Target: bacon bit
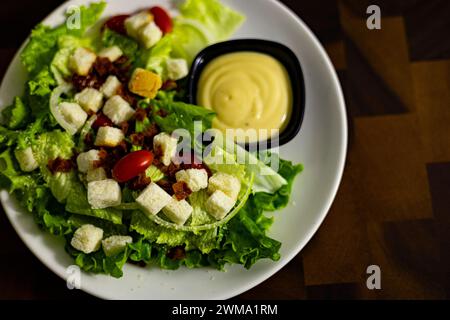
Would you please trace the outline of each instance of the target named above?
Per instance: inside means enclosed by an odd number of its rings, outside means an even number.
[[[175,159],[174,162],[180,165],[182,169],[186,170],[191,169],[203,169],[207,171],[208,177],[212,177],[212,173],[209,167],[204,163],[195,155],[194,151],[190,150],[189,154],[183,154],[182,156]]]
[[[49,160],[47,166],[51,173],[54,174],[57,172],[69,172],[72,170],[73,166],[72,160],[63,159],[59,157],[53,160]]]
[[[128,258],[127,262],[129,263],[137,266],[143,268],[147,266],[147,265],[148,264],[143,261],[135,261],[130,258]]]
[[[94,141],[93,134],[89,132],[89,133],[86,134],[84,138],[84,144],[85,144],[87,148],[92,148],[94,145]]]
[[[107,58],[99,57],[98,56],[94,64],[94,71],[102,78],[106,78],[108,75],[117,73],[116,69],[112,62]]]
[[[119,125],[120,128],[124,134],[125,135],[127,135],[130,125],[129,124],[127,121],[123,121],[125,122],[121,122]]]
[[[125,141],[121,141],[117,147],[114,149],[116,150],[120,153],[122,153],[124,155],[128,153],[128,146],[126,142]]]
[[[137,108],[135,112],[134,117],[136,120],[137,121],[144,121],[147,117],[147,111],[145,109],[141,108]]]
[[[106,161],[108,157],[108,153],[105,149],[101,148],[99,151],[98,156],[99,156],[99,160],[97,160],[93,161],[93,166],[94,168],[105,167]]]
[[[146,176],[145,172],[133,179],[129,182],[128,187],[132,190],[141,190],[143,189],[151,183],[151,178]]]
[[[168,251],[167,256],[169,259],[174,260],[181,260],[185,258],[186,257],[186,253],[184,247],[178,246],[173,248],[172,248]]]
[[[161,109],[155,113],[157,114],[157,115],[163,118],[165,118],[168,114],[168,112],[162,109]]]
[[[75,88],[77,92],[79,92],[86,88],[91,87],[96,89],[100,89],[101,85],[102,84],[100,80],[97,76],[93,74],[89,74],[86,76],[82,76],[75,74],[71,77],[71,81]]]
[[[155,153],[154,152],[155,158],[154,157],[153,162],[152,164],[158,168],[158,169],[162,167],[163,167],[163,165],[161,161],[157,158],[156,157]],[[155,152],[155,150],[152,151]]]
[[[130,135],[130,138],[132,145],[138,146],[142,146],[144,145],[144,141],[145,137],[142,133],[134,133]]]
[[[154,123],[146,129],[143,133],[146,138],[152,138],[160,132],[160,131],[159,127],[155,124]]]
[[[123,55],[120,57],[115,61],[114,60],[114,65],[121,67],[124,67],[122,66],[128,63],[128,57],[124,55]]]
[[[169,163],[171,164],[167,167],[166,174],[170,177],[174,178],[176,173],[177,172],[181,170],[181,167],[178,165],[173,163]]]
[[[186,170],[191,169],[199,169],[199,170],[203,169],[207,172],[208,178],[212,176],[212,173],[210,169],[206,164],[202,163],[198,164],[192,163],[190,164],[183,164],[181,165],[182,169]]]
[[[143,133],[144,137],[145,137],[144,144],[147,148],[152,149],[153,147],[153,139],[160,131],[159,127],[155,124],[151,124]],[[162,154],[162,150],[160,149],[156,150],[154,150],[155,158],[157,158],[161,156]]]
[[[128,89],[128,88],[122,85],[119,89],[118,89],[116,94],[119,95],[132,106],[135,106],[137,103],[137,99]],[[122,79],[121,81],[123,82]]]
[[[99,113],[97,114],[97,118],[95,121],[92,125],[92,128],[96,130],[101,127],[106,126],[113,126],[113,124],[111,120],[105,115],[103,113]]]
[[[180,201],[186,199],[192,192],[184,181],[181,181],[174,183],[172,186],[173,191],[178,201]]]
[[[174,90],[177,88],[177,83],[173,80],[166,80],[163,84],[161,88],[161,90],[165,91],[169,91]]]
[[[169,194],[172,195],[174,194],[172,187],[172,182],[166,179],[163,179],[156,182],[157,186],[158,185],[165,191]]]

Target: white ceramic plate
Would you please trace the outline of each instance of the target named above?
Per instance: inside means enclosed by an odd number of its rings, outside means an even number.
[[[347,126],[344,102],[338,79],[327,55],[313,34],[303,22],[282,4],[274,0],[221,0],[226,4],[245,14],[248,18],[234,38],[258,38],[278,41],[288,46],[296,53],[302,64],[306,86],[306,112],[300,135],[279,150],[283,158],[304,164],[305,170],[296,181],[293,191],[291,204],[285,209],[275,213],[276,219],[269,235],[282,242],[280,262],[260,261],[249,271],[240,266],[228,266],[226,273],[210,269],[189,270],[185,268],[175,271],[164,271],[157,268],[142,268],[132,265],[126,265],[121,279],[100,275],[81,274],[81,289],[98,297],[109,299],[226,299],[239,294],[257,285],[274,274],[295,257],[311,238],[325,217],[337,192],[344,166],[347,142]],[[5,190],[0,195],[3,206],[13,226],[26,245],[45,265],[62,278],[66,278],[66,268],[74,263],[64,250],[62,240],[44,233],[38,229],[31,216],[19,207]],[[26,76],[17,54],[5,74],[0,91],[0,107],[10,104],[14,96],[22,93]],[[157,4],[168,7],[172,4],[169,0],[138,0],[130,1],[114,0],[109,2],[104,16],[127,12]],[[63,14],[69,5],[88,3],[87,0],[67,1],[47,17],[43,22],[51,26],[63,22]]]

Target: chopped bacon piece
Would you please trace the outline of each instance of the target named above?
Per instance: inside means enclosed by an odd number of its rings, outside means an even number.
[[[146,176],[145,172],[133,179],[128,183],[128,187],[132,190],[141,190],[143,189],[151,183],[151,178]]]
[[[163,84],[161,90],[165,91],[169,91],[174,90],[177,88],[177,83],[173,80],[166,80]]]
[[[174,162],[180,165],[182,170],[183,169],[185,170],[190,169],[205,169],[208,175],[208,177],[212,177],[212,173],[209,167],[204,163],[195,155],[194,151],[191,150],[189,154],[183,154],[182,156],[175,159]]]
[[[142,121],[147,118],[147,111],[145,109],[141,108],[137,108],[135,112],[134,117],[137,121]]]
[[[121,66],[126,64],[127,62],[128,64],[128,58],[124,55],[123,55],[120,57],[115,61],[114,60],[114,65],[121,67]]]
[[[91,87],[96,89],[100,89],[102,83],[98,77],[94,74],[91,73],[86,76],[82,76],[75,74],[72,76],[71,81],[75,88],[77,92],[79,92],[86,88]]]
[[[157,125],[156,124],[152,124],[143,132],[144,136],[148,138],[152,138],[160,132],[160,131]]]
[[[172,195],[174,194],[174,192],[172,188],[172,182],[166,179],[163,179],[156,182],[157,186],[158,185],[165,191],[169,194]]]
[[[162,109],[160,109],[156,114],[161,117],[163,118],[167,116],[168,114],[168,112]]]
[[[134,133],[130,135],[130,137],[132,145],[138,146],[142,146],[144,145],[144,141],[145,137],[143,133]]]
[[[174,178],[176,173],[177,172],[181,170],[181,167],[179,165],[172,163],[170,163],[170,165],[164,168],[166,169],[164,170],[166,175],[172,178]]]
[[[90,149],[94,147],[94,141],[93,134],[89,132],[85,135],[84,140],[85,148]]]
[[[119,126],[122,131],[125,134],[123,135],[127,135],[130,125],[127,121],[125,121],[121,123],[120,122]]]
[[[212,176],[212,173],[210,169],[206,164],[202,163],[198,164],[192,163],[190,164],[183,164],[181,165],[182,169],[186,170],[189,169],[199,169],[199,170],[203,169],[207,172],[208,178]]]
[[[186,257],[186,253],[184,247],[178,246],[170,249],[167,254],[167,257],[172,260],[181,260],[185,258]]]
[[[96,130],[97,129],[104,126],[113,126],[113,124],[111,120],[105,115],[102,113],[98,113],[97,116],[97,118],[93,124],[92,123],[92,128]]]
[[[179,201],[186,199],[192,192],[184,181],[180,181],[175,183],[172,185],[172,188],[177,199]]]
[[[54,174],[58,172],[70,172],[74,166],[73,165],[72,160],[63,159],[59,157],[58,158],[51,160],[49,160],[47,166],[51,173]]]
[[[122,85],[117,91],[118,96],[119,95],[132,106],[135,106],[137,103],[137,99],[128,89],[128,88]],[[122,79],[121,81],[123,82]]]
[[[108,75],[116,73],[116,69],[112,62],[107,58],[97,57],[97,58],[94,64],[94,69],[97,74],[102,78],[106,78]]]
[[[114,151],[118,150],[117,151],[117,152],[122,154],[122,156],[123,156],[128,153],[129,149],[128,151],[128,146],[126,142],[125,141],[121,141],[117,147],[115,147]]]

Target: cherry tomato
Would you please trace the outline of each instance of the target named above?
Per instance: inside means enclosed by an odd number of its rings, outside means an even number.
[[[153,153],[149,151],[144,150],[140,150],[131,153],[125,156],[116,163],[113,169],[112,174],[114,179],[119,182],[124,182],[128,181],[142,173],[152,164],[153,160]]]
[[[153,15],[155,24],[159,27],[164,34],[172,32],[173,26],[172,20],[166,10],[158,6],[155,6],[150,9],[151,14]]]
[[[92,128],[96,130],[97,129],[104,126],[113,126],[112,122],[107,116],[102,113],[98,113],[100,114],[97,114],[97,118],[93,124],[92,123]]]
[[[109,19],[104,23],[103,28],[106,27],[118,33],[123,35],[127,35],[124,22],[130,15],[116,15],[118,16],[114,16]]]

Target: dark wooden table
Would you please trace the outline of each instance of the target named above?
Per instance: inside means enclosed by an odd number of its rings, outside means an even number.
[[[314,31],[329,53],[341,80],[345,93],[349,118],[350,137],[348,159],[342,184],[333,206],[321,228],[304,250],[280,272],[257,287],[241,295],[240,299],[341,299],[345,298],[368,299],[445,299],[450,297],[450,44],[447,37],[450,30],[450,0],[385,0],[381,1],[351,0],[284,0]],[[0,218],[0,299],[92,299],[89,295],[77,290],[67,291],[66,284],[39,262],[20,240],[2,212]],[[0,13],[0,76],[4,73],[15,52],[31,28],[59,4],[58,0],[22,0],[4,5]],[[382,15],[382,30],[368,30],[366,26],[366,8],[371,4],[379,4]],[[368,290],[366,286],[366,270],[369,265],[379,265],[381,270],[381,290]]]

